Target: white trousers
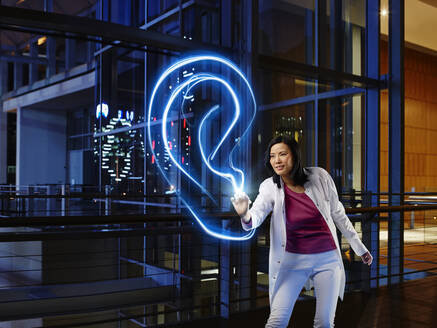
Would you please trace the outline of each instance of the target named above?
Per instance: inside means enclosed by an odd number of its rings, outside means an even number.
[[[341,277],[341,269],[337,250],[333,250],[325,252],[313,254],[299,254],[286,252],[278,275],[274,291],[272,297],[271,312],[265,327],[287,327],[296,301],[300,293],[308,278],[312,278],[314,283],[314,288],[316,299],[316,311],[314,321],[314,327],[334,327],[334,319],[339,293],[339,288]]]

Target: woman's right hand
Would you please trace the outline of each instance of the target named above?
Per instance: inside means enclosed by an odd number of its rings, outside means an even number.
[[[237,194],[236,195],[235,193],[233,197],[231,197],[231,201],[237,213],[243,220],[247,222],[250,221],[250,215],[248,209],[249,209],[249,205],[251,202],[249,198],[246,193],[242,192]]]

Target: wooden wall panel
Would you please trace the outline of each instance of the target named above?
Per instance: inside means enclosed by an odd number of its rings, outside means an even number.
[[[425,108],[426,108],[427,120],[426,118],[427,124],[426,128],[430,130],[437,130],[437,106],[434,104],[430,103],[426,103]]]
[[[430,154],[437,155],[437,131],[435,130],[426,130],[427,134],[427,153]]]
[[[432,191],[437,192],[437,57],[411,49],[406,48],[404,57],[405,81],[405,191],[411,191],[412,186],[417,191]],[[381,96],[381,158],[380,165],[381,191],[388,191],[388,113],[387,91],[382,91]],[[381,75],[388,72],[388,55],[387,42],[381,41],[380,53],[381,63]]]
[[[437,172],[436,168],[437,162],[437,155],[426,154],[425,174],[426,176],[435,177],[437,177]]]
[[[388,92],[385,90],[380,93],[380,191],[384,192],[388,191]]]

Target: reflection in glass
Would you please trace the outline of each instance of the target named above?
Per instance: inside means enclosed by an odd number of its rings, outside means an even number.
[[[286,100],[314,94],[314,88],[315,84],[314,80],[280,72],[264,70],[259,70],[259,84],[262,91],[260,102],[264,105],[270,104]]]
[[[263,54],[278,57],[312,65],[314,62],[314,1],[308,1],[290,0],[286,1],[280,0],[272,1],[260,1],[259,6],[259,51]]]
[[[285,107],[273,110],[266,110],[258,113],[256,126],[256,130],[258,134],[254,136],[253,146],[252,150],[253,154],[252,168],[255,181],[253,182],[251,190],[256,197],[257,186],[263,179],[269,177],[264,165],[264,153],[270,140],[275,137],[281,135],[286,135],[295,139],[300,144],[303,166],[314,166],[314,124],[313,120],[314,114],[314,102],[307,103]]]
[[[318,63],[322,67],[329,68],[335,70],[360,75],[365,71],[362,68],[364,64],[364,60],[363,56],[365,24],[366,0],[348,0],[342,1],[326,0],[322,0],[318,2],[319,8],[319,25],[318,29],[319,33],[319,49]]]
[[[354,96],[333,98],[319,101],[318,138],[318,155],[319,165],[328,170],[332,176],[337,186],[348,192],[352,190],[362,190],[361,183],[362,165],[361,120],[364,97],[363,95],[356,95]]]

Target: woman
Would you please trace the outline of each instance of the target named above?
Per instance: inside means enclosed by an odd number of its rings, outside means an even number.
[[[345,283],[345,274],[336,232],[336,226],[347,239],[356,254],[360,256],[365,264],[371,265],[373,258],[362,242],[345,213],[343,205],[339,201],[335,185],[331,177],[324,169],[316,167],[302,168],[298,145],[292,138],[280,136],[273,139],[268,146],[265,159],[265,164],[272,176],[261,183],[258,196],[249,210],[250,200],[246,194],[237,194],[231,199],[235,209],[240,216],[244,230],[256,229],[271,211],[269,267],[269,296],[271,311],[266,327],[287,327],[295,302],[302,288],[314,285],[316,300],[316,312],[314,320],[314,327],[333,327],[336,307],[338,297],[343,298]]]

